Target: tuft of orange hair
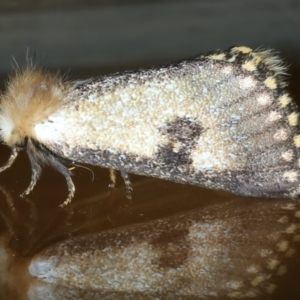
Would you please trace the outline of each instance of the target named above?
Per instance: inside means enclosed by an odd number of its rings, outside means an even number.
[[[62,80],[60,76],[52,74],[42,69],[34,68],[27,68],[21,71],[17,71],[8,81],[6,91],[1,95],[0,112],[0,136],[4,143],[11,147],[21,144],[28,138],[35,137],[34,125],[44,121],[60,107],[66,94],[66,85]]]

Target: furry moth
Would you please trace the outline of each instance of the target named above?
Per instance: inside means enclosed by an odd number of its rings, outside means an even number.
[[[28,67],[15,73],[8,82],[6,91],[1,95],[0,114],[0,132],[2,141],[12,149],[10,158],[0,171],[7,169],[11,166],[20,150],[26,148],[32,167],[32,176],[30,184],[24,194],[28,194],[36,184],[44,164],[52,166],[66,177],[69,194],[64,204],[69,203],[74,195],[75,189],[70,172],[64,163],[75,162],[96,165],[121,171],[130,198],[131,187],[128,172],[232,192],[241,195],[275,198],[294,198],[300,193],[299,154],[300,141],[298,115],[295,106],[286,89],[285,75],[286,69],[280,59],[270,51],[256,51],[244,46],[237,46],[223,51],[219,50],[177,63],[129,72],[119,73],[83,81],[67,82],[43,69]],[[114,181],[114,171],[110,176]]]

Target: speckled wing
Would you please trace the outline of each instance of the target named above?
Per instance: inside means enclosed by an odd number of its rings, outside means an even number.
[[[254,51],[246,47],[234,47],[224,51],[217,51],[178,63],[132,72],[119,73],[75,84],[71,87],[62,107],[46,121],[35,126],[37,140],[58,155],[79,162],[122,170],[133,173],[229,191],[240,195],[259,196],[275,198],[293,198],[299,194],[299,173],[298,150],[300,139],[298,127],[298,113],[295,112],[294,105],[285,89],[284,75],[285,69],[278,58],[271,51]]]

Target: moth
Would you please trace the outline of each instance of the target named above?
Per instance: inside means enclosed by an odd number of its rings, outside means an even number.
[[[26,149],[32,168],[32,178],[29,186],[23,194],[28,194],[34,187],[41,173],[42,165],[50,165],[65,176],[69,193],[64,204],[68,204],[74,196],[75,188],[71,178],[71,171],[64,165],[71,162],[95,165],[111,169],[111,177],[114,181],[114,170],[119,170],[125,182],[128,198],[132,190],[128,173],[144,175],[231,192],[236,194],[257,197],[282,198],[295,198],[300,192],[299,179],[299,115],[294,103],[286,90],[286,68],[282,60],[269,50],[253,50],[244,46],[236,46],[223,51],[218,50],[173,64],[104,76],[83,81],[66,81],[44,69],[29,66],[15,72],[8,82],[6,91],[1,95],[0,114],[0,134],[2,141],[12,149],[9,160],[0,170],[8,169],[15,160],[20,150]]]

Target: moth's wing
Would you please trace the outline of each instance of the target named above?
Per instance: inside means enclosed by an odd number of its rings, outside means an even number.
[[[220,84],[216,84],[211,88],[214,99],[210,115],[217,115],[214,119],[214,125],[209,128],[206,139],[200,140],[196,149],[193,161],[198,169],[212,166],[212,170],[218,170],[217,180],[220,186],[239,194],[253,196],[264,196],[277,198],[284,197],[296,197],[299,193],[299,116],[296,108],[285,88],[286,84],[285,77],[286,69],[280,59],[270,51],[254,51],[245,47],[233,47],[230,52],[215,52],[209,55],[209,59],[214,59],[214,66],[224,71],[228,71],[231,75],[224,89],[220,89]],[[201,148],[206,150],[206,157],[197,150]],[[223,61],[233,61],[232,65],[223,65]]]
[[[298,116],[293,103],[285,88],[284,74],[286,70],[279,58],[270,51],[255,51],[245,47],[234,47],[224,51],[216,51],[200,57],[165,66],[111,75],[80,84],[71,89],[65,101],[65,105],[45,122],[36,126],[37,139],[59,155],[77,161],[175,181],[230,191],[242,195],[271,197],[276,198],[284,197],[293,198],[299,194],[299,173],[298,150],[300,143]]]

